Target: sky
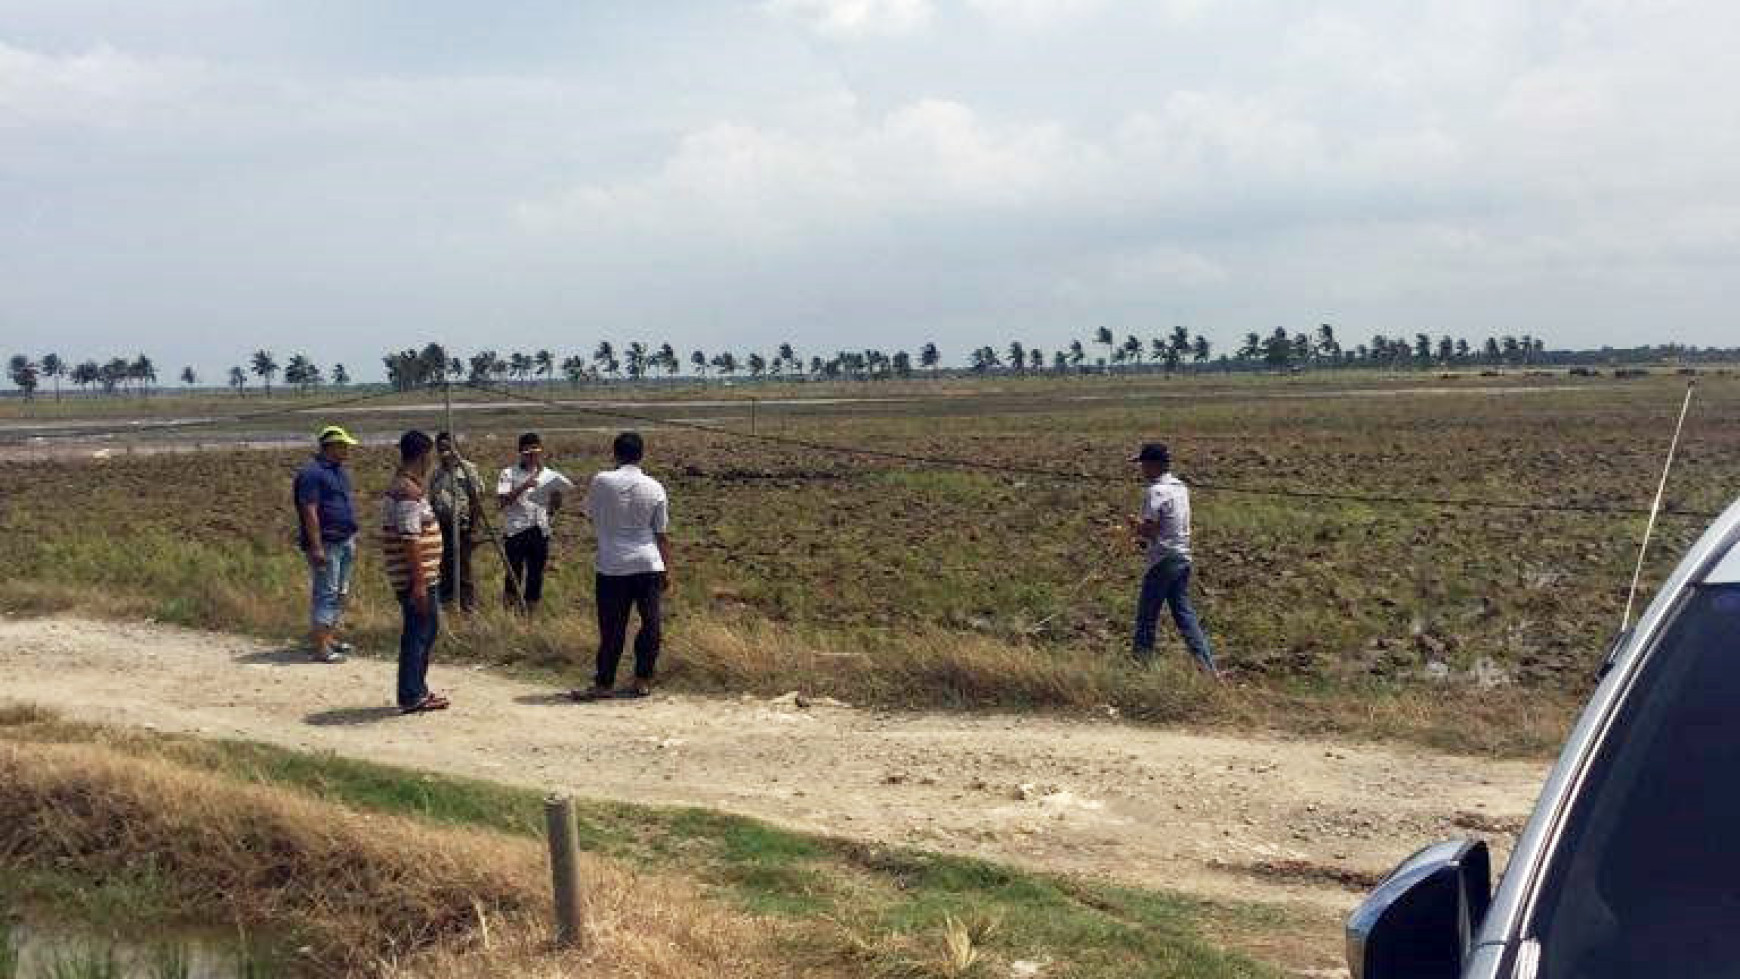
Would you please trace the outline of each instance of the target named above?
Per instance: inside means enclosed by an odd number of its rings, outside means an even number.
[[[1148,338],[1182,324],[1229,351],[1246,332],[1334,324],[1346,344],[1380,333],[1536,334],[1555,347],[1740,343],[1731,300],[1740,281],[1740,5],[1718,0],[732,0],[461,2],[456,0],[0,0],[0,350],[78,359],[147,352],[167,375],[188,363],[210,381],[260,347],[378,378],[382,352],[437,340],[457,349],[589,351],[602,339],[744,353],[791,341],[801,354],[939,345],[948,361],[1016,339],[1049,351],[1103,327]]]

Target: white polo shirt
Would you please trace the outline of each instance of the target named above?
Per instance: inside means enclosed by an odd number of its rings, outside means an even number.
[[[539,472],[537,485],[503,508],[503,534],[510,537],[535,527],[548,536],[551,532],[549,506],[552,495],[564,493],[574,488],[574,483],[555,470],[544,466]],[[531,474],[517,463],[514,467],[502,470],[498,479],[497,494],[504,497],[531,478]]]
[[[666,569],[656,542],[656,535],[666,533],[669,523],[667,494],[660,482],[646,475],[637,465],[625,465],[595,474],[588,488],[585,507],[594,527],[598,543],[596,566],[599,575],[618,576],[662,572]]]
[[[1190,559],[1190,503],[1188,487],[1170,472],[1149,484],[1144,493],[1141,517],[1144,521],[1151,520],[1157,524],[1157,534],[1147,545],[1148,564],[1152,566],[1171,555]]]

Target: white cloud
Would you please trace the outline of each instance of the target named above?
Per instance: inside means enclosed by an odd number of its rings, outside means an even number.
[[[98,43],[79,53],[59,55],[38,52],[0,42],[0,125],[125,125],[138,121],[142,112],[173,107],[177,102],[194,96],[209,74],[203,64],[180,59],[144,58],[127,54],[106,43]]]
[[[963,104],[941,100],[924,100],[897,108],[878,119],[840,118],[802,133],[735,123],[715,123],[685,135],[655,174],[612,184],[587,183],[551,198],[522,201],[515,213],[525,228],[549,232],[573,231],[600,226],[681,235],[684,228],[730,229],[733,234],[777,238],[805,231],[951,209],[1017,207],[1053,196],[1061,189],[1105,171],[1100,149],[1073,140],[1056,124],[994,124]]]
[[[893,36],[912,33],[929,26],[934,13],[931,0],[764,0],[763,9],[773,15],[797,20],[822,35],[833,37]]]

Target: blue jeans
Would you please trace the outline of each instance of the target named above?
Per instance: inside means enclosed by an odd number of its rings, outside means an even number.
[[[1216,668],[1211,648],[1189,599],[1188,590],[1192,565],[1187,558],[1168,557],[1150,566],[1143,579],[1137,609],[1133,642],[1133,653],[1138,660],[1149,661],[1154,655],[1156,625],[1162,604],[1170,607],[1173,620],[1190,652],[1204,669],[1212,674]]]
[[[403,619],[398,662],[397,687],[397,702],[402,709],[414,706],[428,694],[426,680],[431,652],[439,633],[440,604],[434,588],[427,595],[426,610],[419,610],[409,591],[398,593]]]
[[[311,565],[311,619],[314,629],[331,630],[337,625],[348,595],[357,552],[356,538],[352,536],[342,542],[324,542],[325,564],[320,566]]]

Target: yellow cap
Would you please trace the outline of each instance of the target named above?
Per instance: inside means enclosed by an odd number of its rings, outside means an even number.
[[[343,428],[339,426],[333,425],[322,428],[317,437],[318,443],[322,445],[330,443],[340,443],[348,445],[359,445],[358,440],[353,437]]]

